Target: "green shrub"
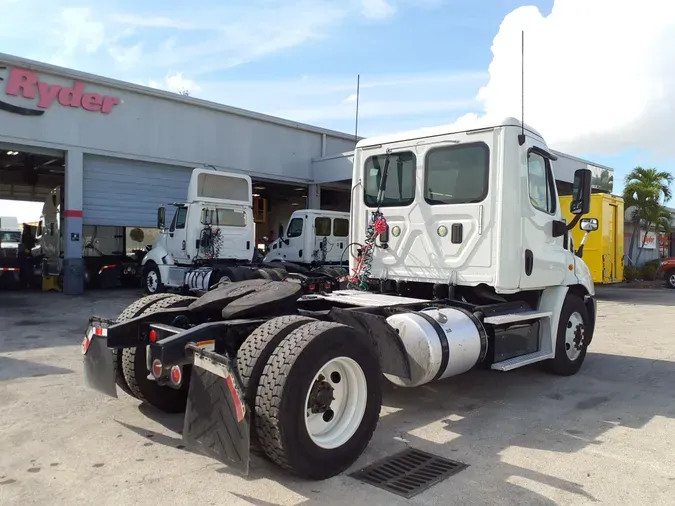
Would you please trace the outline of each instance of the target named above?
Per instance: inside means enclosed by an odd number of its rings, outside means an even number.
[[[629,282],[633,281],[637,279],[639,273],[637,268],[633,266],[629,265],[625,265],[627,266],[624,266],[624,280],[628,282]]]
[[[651,281],[655,280],[657,276],[658,270],[658,260],[656,264],[650,263],[645,264],[640,271],[641,276],[644,280]]]
[[[648,267],[651,268],[655,267],[658,271],[658,269],[660,262],[658,259],[657,259],[646,262],[645,261],[644,267]]]

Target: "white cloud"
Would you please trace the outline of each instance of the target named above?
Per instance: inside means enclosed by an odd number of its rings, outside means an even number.
[[[198,95],[201,90],[201,87],[194,80],[184,77],[183,73],[179,73],[167,75],[162,81],[158,82],[159,81],[150,80],[147,85],[153,88],[161,89],[177,93],[188,91],[191,96]]]
[[[573,152],[613,152],[627,148],[645,148],[673,154],[671,134],[675,121],[675,60],[671,57],[675,50],[675,3],[669,0],[618,1],[614,0],[555,0],[552,12],[545,17],[534,7],[520,7],[505,17],[492,44],[493,59],[489,68],[490,78],[488,84],[479,91],[478,97],[484,109],[482,114],[492,117],[520,116],[521,74],[521,30],[525,30],[525,121],[540,131],[554,147]]]
[[[361,13],[365,18],[373,20],[380,20],[389,18],[396,13],[396,8],[386,0],[360,0],[360,7]]]

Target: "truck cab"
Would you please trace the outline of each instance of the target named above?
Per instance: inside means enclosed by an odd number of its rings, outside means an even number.
[[[344,253],[349,241],[349,213],[343,212],[307,209],[295,211],[290,217],[286,231],[280,226],[279,237],[269,245],[269,253],[264,257],[264,262],[284,261],[308,265],[324,265],[337,264],[347,260]]]
[[[243,263],[251,262],[254,254],[255,226],[252,211],[252,184],[249,176],[206,169],[195,169],[191,175],[186,202],[170,204],[174,209],[170,224],[166,227],[166,207],[158,208],[158,227],[161,231],[152,248],[142,260],[144,284],[152,293],[160,286],[183,287],[185,273],[193,267]]]
[[[551,153],[541,134],[511,117],[500,122],[482,125],[465,132],[446,127],[359,141],[355,152],[351,212],[351,241],[364,245],[375,212],[386,220],[387,232],[376,236],[369,268],[371,277],[382,281],[391,280],[430,294],[433,284],[450,285],[475,298],[491,297],[497,300],[525,291],[540,291],[550,287],[575,286],[585,294],[594,295],[594,287],[588,266],[569,249],[569,236],[556,189],[554,171],[556,156]],[[587,186],[588,172],[576,171],[575,180],[576,192],[572,205],[579,200],[583,185]],[[360,262],[359,252],[350,247],[350,269],[356,269]],[[587,209],[575,209],[576,214]]]

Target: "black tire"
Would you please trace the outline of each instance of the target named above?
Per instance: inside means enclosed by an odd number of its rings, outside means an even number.
[[[141,298],[130,305],[122,311],[115,321],[118,323],[140,316],[145,311],[147,307],[151,305],[157,301],[171,296],[171,294],[156,294]],[[122,362],[122,354],[120,349],[112,349],[113,361],[116,379],[116,383],[124,392],[133,397],[136,397],[129,387],[124,377]]]
[[[587,336],[585,335],[586,329],[591,329],[591,324],[587,309],[582,298],[574,294],[568,293],[561,312],[557,332],[556,343],[555,358],[544,362],[545,369],[550,373],[561,376],[570,376],[576,374],[580,369],[585,359],[587,352]],[[567,349],[566,335],[567,331],[573,327],[570,317],[575,313],[580,315],[582,321],[581,328],[578,328],[581,349],[577,357],[573,360],[568,356]]]
[[[339,474],[355,462],[368,445],[378,422],[382,399],[381,380],[381,371],[378,360],[365,337],[356,329],[336,323],[316,321],[301,326],[281,341],[271,356],[260,379],[255,406],[255,422],[259,442],[268,457],[281,467],[302,478],[315,480],[326,479]],[[365,412],[354,434],[343,444],[333,449],[322,448],[312,441],[307,431],[304,419],[306,393],[312,385],[313,379],[327,362],[338,357],[348,357],[357,363],[366,379]]]
[[[665,273],[665,277],[666,285],[668,288],[675,289],[675,269],[671,269]]]
[[[143,293],[147,295],[151,295],[165,292],[166,288],[161,279],[161,275],[158,266],[153,262],[148,262],[143,269],[142,281]],[[151,284],[148,278],[151,274],[152,272],[157,278],[157,284],[156,289],[151,289]]]
[[[261,375],[270,357],[280,341],[301,326],[317,320],[312,318],[294,315],[275,318],[266,322],[247,337],[237,353],[237,370],[240,378],[245,400],[251,412],[255,414],[255,401]],[[250,428],[251,450],[258,455],[263,453],[260,449],[257,440],[255,423],[252,422]]]
[[[146,363],[146,345],[124,349],[122,355],[122,368],[125,379],[133,395],[140,400],[162,411],[169,413],[179,413],[185,411],[189,387],[191,367],[186,365],[183,369],[183,383],[179,389],[175,389],[168,386],[159,386],[155,381],[148,379],[149,372]],[[144,310],[141,314],[148,314],[165,309],[188,306],[196,297],[191,297],[176,295],[171,295],[155,302]]]

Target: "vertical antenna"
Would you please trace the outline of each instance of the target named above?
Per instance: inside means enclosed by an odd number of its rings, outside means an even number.
[[[354,136],[355,143],[358,142],[358,117],[359,109],[360,87],[360,74],[358,74],[357,77],[356,103],[355,132],[355,138]]]
[[[525,77],[524,62],[525,46],[524,33],[524,29],[521,32],[521,133],[518,138],[519,145],[521,146],[525,143],[524,124],[524,81]]]

